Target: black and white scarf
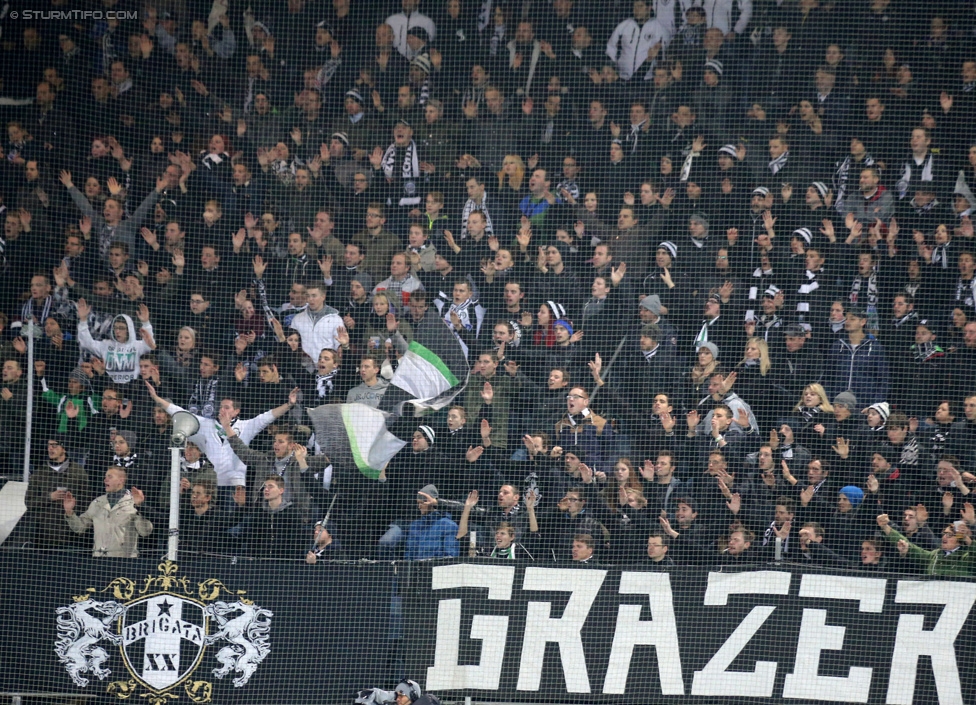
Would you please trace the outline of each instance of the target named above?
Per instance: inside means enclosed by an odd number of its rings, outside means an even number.
[[[921,168],[921,175],[915,180],[918,182],[933,181],[933,164],[934,156],[930,153],[919,165],[914,158],[905,163],[903,174],[897,185],[899,193],[899,198],[904,198],[910,187],[913,176],[913,165]]]
[[[403,160],[400,166],[399,177],[403,185],[402,195],[398,202],[399,206],[419,205],[422,201],[417,191],[416,180],[420,178],[419,158],[415,141],[411,140],[405,148],[400,148],[403,153]],[[389,146],[383,156],[381,166],[387,180],[396,180],[395,169],[398,149],[395,143]]]
[[[197,382],[190,398],[187,410],[194,414],[210,419],[214,419],[219,401],[215,398],[219,384],[219,379],[215,376],[208,379],[202,379]]]
[[[838,211],[844,213],[844,200],[846,192],[851,168],[854,163],[854,158],[848,155],[845,159],[839,162],[833,178],[834,193],[836,194],[834,206]],[[864,159],[859,163],[862,167],[875,166],[875,159],[870,154],[866,154]]]
[[[817,279],[819,272],[815,273],[807,269],[805,273],[807,281],[798,288],[798,295],[803,298],[796,303],[796,310],[800,323],[806,330],[810,330],[810,322],[805,319],[809,316],[811,309],[809,298],[819,289],[819,283]]]
[[[971,309],[976,307],[976,276],[967,282],[960,277],[957,281],[955,296],[955,301],[959,302]]]
[[[942,269],[947,269],[949,266],[949,260],[947,250],[948,246],[952,243],[948,243],[941,245],[937,245],[933,248],[932,261],[932,265],[941,266]]]
[[[780,170],[786,166],[790,154],[788,150],[775,159],[771,160],[768,164],[768,167],[773,175],[776,175]]]
[[[341,56],[336,58],[329,57],[319,70],[316,76],[316,84],[319,90],[320,90],[330,82],[339,68],[342,62]]]
[[[409,144],[404,148],[403,161],[400,168],[400,175],[402,179],[407,180],[420,178],[420,171],[416,145],[415,141],[411,140]],[[385,175],[388,179],[394,179],[394,170],[396,158],[397,147],[395,144],[391,144],[384,153],[381,165]]]
[[[126,456],[120,456],[116,454],[114,455],[113,460],[114,466],[129,469],[135,466],[138,461],[138,454],[133,452]]]
[[[487,208],[487,192],[482,197],[480,204],[469,198],[465,204],[462,213],[462,222],[461,237],[463,239],[468,237],[468,219],[471,213],[476,210],[480,210],[484,215],[486,222],[486,227],[485,231],[488,236],[493,235],[493,228],[491,218]]]
[[[893,324],[896,329],[902,327],[906,323],[913,324],[908,326],[910,329],[918,319],[918,315],[914,310],[903,317],[894,319]]]
[[[474,330],[474,322],[472,319],[473,308],[476,303],[469,298],[460,304],[456,304],[452,303],[445,318],[450,324],[451,320],[451,313],[456,313],[460,321],[463,328],[468,331]]]
[[[335,385],[335,380],[339,371],[336,367],[332,372],[327,375],[316,375],[316,387],[317,393],[320,398],[326,398],[334,393]]]
[[[36,304],[33,298],[29,298],[23,306],[21,314],[21,321],[25,323],[33,319],[36,325],[42,326],[51,313],[53,297],[49,294],[40,305]]]
[[[858,304],[862,288],[867,299],[859,302],[870,310],[877,310],[879,297],[878,284],[878,276],[876,271],[872,271],[871,274],[865,277],[859,274],[852,280],[849,298],[850,304]]]

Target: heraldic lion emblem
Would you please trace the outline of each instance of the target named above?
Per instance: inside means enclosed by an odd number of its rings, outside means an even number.
[[[106,680],[120,664],[124,669],[122,679],[107,683],[106,693],[125,700],[137,694],[149,705],[164,705],[181,697],[181,690],[192,703],[212,703],[215,686],[206,680],[194,680],[193,674],[206,664],[208,647],[214,647],[212,675],[218,679],[228,678],[237,689],[246,685],[271,651],[270,636],[273,613],[248,599],[244,590],[232,590],[215,577],[196,582],[178,574],[178,565],[167,560],[159,565],[159,575],[150,575],[139,581],[120,576],[101,589],[89,587],[84,594],[73,596],[73,604],[56,608],[58,633],[53,650],[75,685],[84,689],[95,679]],[[115,599],[98,600],[100,593]]]

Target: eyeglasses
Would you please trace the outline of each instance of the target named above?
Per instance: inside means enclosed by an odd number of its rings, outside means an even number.
[[[944,537],[953,537],[957,536],[955,531],[945,530],[947,531],[943,531],[941,535]]]
[[[585,397],[578,395],[572,394],[568,394],[566,397],[567,400],[574,399],[578,400],[585,399]]]

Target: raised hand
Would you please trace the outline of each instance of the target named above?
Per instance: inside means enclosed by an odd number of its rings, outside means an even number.
[[[619,286],[627,271],[627,266],[626,262],[622,262],[617,268],[611,268],[611,282],[614,287]]]
[[[785,480],[791,484],[795,484],[795,479],[791,472],[788,464],[785,460],[781,460],[781,466],[782,474]]]
[[[701,419],[698,411],[692,410],[686,414],[686,421],[689,431],[694,431],[699,424]]]
[[[744,429],[750,429],[751,426],[748,414],[744,408],[740,408],[736,415],[736,421],[739,426]]]
[[[677,538],[680,534],[673,529],[667,517],[667,512],[663,509],[659,516],[659,523],[661,524],[662,530],[672,538]]]
[[[836,444],[831,447],[842,459],[846,459],[850,453],[850,446],[848,441],[842,437],[837,437]]]
[[[960,512],[961,519],[966,522],[966,524],[971,526],[976,524],[976,511],[973,504],[969,502],[966,502]]]
[[[481,456],[484,452],[484,447],[479,445],[480,446],[469,447],[465,455],[467,462],[472,463],[476,462]]]
[[[465,508],[474,508],[478,504],[479,498],[479,494],[478,490],[473,490],[469,492],[469,493],[464,503]]]
[[[727,508],[735,515],[737,515],[741,509],[742,499],[740,493],[734,493],[726,504]]]
[[[62,170],[59,175],[59,180],[65,187],[69,189],[73,187],[73,184],[71,172],[66,170]]]
[[[130,494],[132,497],[135,506],[141,506],[145,501],[145,497],[144,492],[140,489],[136,487],[132,487],[130,490]]]
[[[584,484],[591,484],[594,479],[594,473],[591,468],[585,464],[581,463],[579,466],[580,478]]]
[[[774,526],[774,532],[776,536],[783,540],[787,540],[789,536],[791,528],[791,521],[787,519],[779,529]]]
[[[809,485],[800,492],[801,506],[805,507],[808,506],[814,495],[816,489],[814,485]]]
[[[79,321],[87,321],[88,318],[91,312],[91,309],[84,298],[80,298],[76,304],[77,313]]]
[[[494,394],[493,389],[491,383],[486,381],[483,386],[481,393],[481,396],[485,403],[489,405],[492,403]]]
[[[874,494],[878,492],[880,485],[878,478],[873,474],[869,474],[866,481],[866,486],[869,493]]]
[[[599,385],[602,381],[601,375],[602,369],[602,359],[599,353],[596,353],[594,360],[587,363],[595,382]]]
[[[64,510],[67,515],[73,515],[77,502],[76,499],[70,491],[66,491],[63,496],[62,505]]]
[[[65,410],[67,417],[72,419],[77,418],[80,412],[80,407],[69,400],[65,406]]]
[[[651,483],[655,482],[655,467],[653,462],[646,458],[639,470],[642,477],[646,482]]]
[[[672,433],[676,425],[676,420],[671,413],[665,411],[660,414],[659,419],[662,427],[666,433]]]
[[[490,436],[492,429],[490,424],[487,419],[482,419],[480,425],[479,429],[482,440],[484,441],[486,445],[490,445]]]

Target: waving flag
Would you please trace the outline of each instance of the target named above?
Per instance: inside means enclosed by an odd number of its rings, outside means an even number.
[[[337,470],[356,468],[365,477],[376,481],[389,461],[406,443],[387,431],[385,413],[361,403],[347,404],[328,404],[306,410],[313,424],[317,442]]]
[[[466,387],[469,371],[468,362],[458,338],[444,320],[433,315],[427,315],[415,330],[415,337],[400,360],[390,386],[385,393],[380,405],[380,409],[399,415],[404,414],[404,406],[409,403],[415,407],[414,415],[418,416],[427,411],[440,409],[447,405]]]

